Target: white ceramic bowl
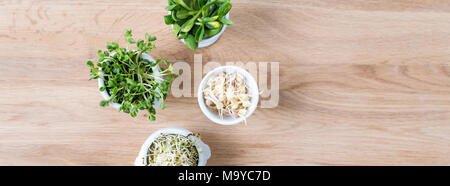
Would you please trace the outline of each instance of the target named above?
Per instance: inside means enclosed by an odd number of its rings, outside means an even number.
[[[182,128],[174,127],[168,127],[170,128],[165,128],[157,131],[150,135],[142,146],[138,156],[137,157],[135,161],[135,166],[143,166],[147,165],[147,162],[145,157],[147,156],[148,150],[152,144],[154,140],[163,134],[179,134],[185,136],[186,136],[193,133],[191,131]],[[192,135],[188,137],[190,140],[195,142],[195,145],[199,154],[198,166],[206,166],[207,162],[207,161],[211,156],[211,152],[209,146],[204,143],[198,138]]]
[[[203,40],[198,43],[198,48],[204,48],[209,46],[215,43],[220,37],[226,29],[227,27],[228,26],[224,24],[222,30],[217,34],[212,37],[208,38]],[[229,19],[229,13],[230,15],[229,11],[225,16],[225,18]],[[185,39],[181,39],[181,41],[185,44],[186,44],[184,40]],[[169,12],[169,16],[170,14],[172,12]],[[172,27],[173,29],[173,26]]]
[[[106,89],[104,91],[100,91],[101,95],[103,96],[104,100],[106,100],[110,99],[110,96]],[[156,66],[152,68],[152,69],[155,75],[161,77],[161,75],[158,66]],[[152,62],[156,62],[155,61],[152,57],[148,55],[143,53],[142,56],[143,59],[146,59]],[[122,104],[116,103],[115,103],[111,101],[110,104],[110,106],[114,107],[115,109],[119,109],[121,105]],[[103,79],[99,78],[98,81],[98,86],[99,88],[105,86],[105,83]],[[159,107],[161,105],[161,101],[155,100],[153,106],[155,109]],[[157,92],[160,91],[158,87],[156,90]],[[110,55],[114,55],[114,52],[113,54]]]
[[[259,100],[259,92],[257,84],[254,78],[245,70],[239,67],[233,66],[223,66],[215,69],[209,72],[202,80],[198,89],[198,102],[201,109],[204,114],[212,121],[218,124],[225,125],[233,125],[241,123],[251,115],[252,115],[256,108]],[[245,117],[236,118],[236,119],[230,116],[224,116],[223,119],[220,118],[217,112],[212,110],[206,106],[205,101],[203,97],[203,90],[206,85],[207,81],[211,78],[215,76],[219,73],[224,71],[228,73],[232,73],[236,72],[240,74],[244,77],[246,84],[249,89],[249,94],[251,97],[251,105],[248,109],[248,111]]]

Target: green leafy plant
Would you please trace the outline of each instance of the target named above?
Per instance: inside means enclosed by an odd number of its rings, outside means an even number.
[[[234,23],[226,18],[225,19],[226,14],[231,10],[232,6],[230,0],[168,0],[169,5],[165,8],[172,13],[164,17],[164,20],[167,25],[173,25],[173,31],[178,39],[184,39],[185,43],[190,49],[195,50],[198,48],[198,43],[204,39],[209,38],[219,33],[222,29],[224,25],[231,25]]]
[[[157,38],[146,33],[144,40],[137,41],[133,39],[131,30],[127,30],[124,36],[127,44],[127,48],[120,48],[118,42],[108,42],[106,51],[98,50],[98,61],[95,66],[92,61],[88,61],[87,65],[90,69],[90,79],[101,79],[105,82],[105,86],[100,87],[100,91],[106,91],[110,94],[110,99],[101,101],[100,106],[106,107],[111,102],[121,104],[119,110],[129,114],[135,118],[139,110],[146,110],[149,114],[149,120],[155,120],[156,109],[153,106],[156,100],[161,101],[161,110],[167,107],[164,102],[169,92],[169,85],[178,74],[173,72],[172,65],[168,61],[161,58],[155,61],[151,61],[142,57],[143,54],[150,53],[155,46],[152,42]],[[136,49],[130,49],[130,46],[136,44]],[[154,68],[159,69],[159,74],[154,72]],[[163,67],[159,64],[163,62]]]

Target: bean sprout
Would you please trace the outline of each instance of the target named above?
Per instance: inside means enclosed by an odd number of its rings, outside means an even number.
[[[244,117],[247,113],[248,109],[251,105],[250,99],[251,98],[248,92],[248,88],[244,78],[241,74],[237,73],[231,73],[221,72],[214,77],[209,79],[203,91],[203,95],[205,102],[206,106],[214,111],[218,112],[220,118],[223,120],[224,115],[226,116],[230,116],[235,119],[239,117]]]

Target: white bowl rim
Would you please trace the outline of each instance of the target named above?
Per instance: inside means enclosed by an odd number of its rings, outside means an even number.
[[[252,75],[245,70],[239,67],[235,66],[221,66],[207,73],[207,74],[202,80],[198,88],[198,102],[201,109],[207,118],[214,122],[218,124],[225,125],[233,125],[241,123],[245,120],[251,116],[256,109],[259,101],[259,92],[257,84],[255,80]],[[203,89],[207,82],[207,80],[218,73],[223,71],[227,71],[236,72],[244,76],[247,85],[248,85],[251,97],[251,104],[245,117],[242,117],[230,120],[223,120],[219,118],[217,114],[210,110],[205,104],[203,97]]]
[[[193,133],[186,129],[177,127],[167,127],[169,128],[164,128],[157,131],[151,134],[146,140],[142,146],[140,151],[135,161],[135,166],[145,166],[145,158],[143,158],[147,155],[148,151],[148,150],[155,139],[163,134],[179,134],[184,136],[188,136],[189,134],[193,134]],[[199,138],[193,135],[189,136],[189,137],[191,141],[195,141],[195,145],[199,154],[198,166],[206,166],[207,162],[207,161],[211,156],[211,151],[208,145],[207,145]]]
[[[104,91],[100,91],[100,93],[104,99],[105,100],[111,99],[110,98],[110,96],[106,89]],[[150,55],[143,53],[142,56],[142,58],[146,59],[152,62],[156,62],[155,61]],[[156,67],[152,67],[152,69],[156,76],[160,76],[161,77],[160,71],[157,65]],[[110,104],[113,108],[118,109],[121,107],[121,104],[110,101]],[[105,86],[105,83],[103,79],[99,78],[98,79],[98,88]],[[159,107],[161,105],[161,101],[156,99],[153,105],[153,106],[155,109]],[[156,90],[156,91],[160,91],[158,87]],[[114,55],[114,53],[111,53],[111,55]]]

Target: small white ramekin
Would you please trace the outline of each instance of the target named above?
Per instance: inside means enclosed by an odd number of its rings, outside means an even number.
[[[106,88],[104,91],[100,91],[101,95],[103,96],[104,100],[108,100],[110,99],[110,95],[107,91]],[[156,76],[162,77],[162,75],[160,73],[158,66],[156,66],[152,68],[153,72],[155,75]],[[143,59],[146,59],[152,62],[156,62],[155,61],[152,57],[148,55],[143,53],[142,56]],[[114,107],[115,109],[119,109],[121,106],[121,104],[110,101],[110,106]],[[99,78],[98,81],[98,86],[99,88],[105,86],[105,83],[103,79]],[[159,100],[155,100],[154,104],[153,102],[153,106],[155,109],[157,108],[161,105],[161,101]],[[158,92],[160,91],[158,87],[156,90]],[[115,54],[110,54],[113,55]]]
[[[137,157],[135,161],[135,166],[145,166],[149,163],[145,162],[147,161],[148,148],[149,149],[155,139],[164,134],[177,134],[185,136],[192,134],[190,131],[182,128],[174,127],[168,127],[170,128],[165,128],[157,131],[150,135],[142,146],[138,156]],[[191,141],[195,142],[195,145],[199,154],[198,166],[206,166],[207,162],[207,161],[211,156],[211,151],[208,145],[207,145],[197,137],[193,135],[192,135],[188,137]]]
[[[259,99],[259,92],[257,84],[254,78],[245,70],[239,67],[233,66],[223,66],[215,69],[211,71],[204,77],[199,86],[198,91],[198,102],[201,109],[204,114],[212,121],[218,124],[225,125],[233,125],[241,123],[246,119],[251,116],[256,109]],[[236,72],[243,76],[248,87],[249,94],[251,98],[251,105],[248,109],[247,113],[244,117],[236,118],[236,119],[229,116],[224,116],[222,120],[217,113],[206,106],[205,101],[203,97],[203,90],[206,85],[208,80],[216,75],[221,72],[233,73]]]

